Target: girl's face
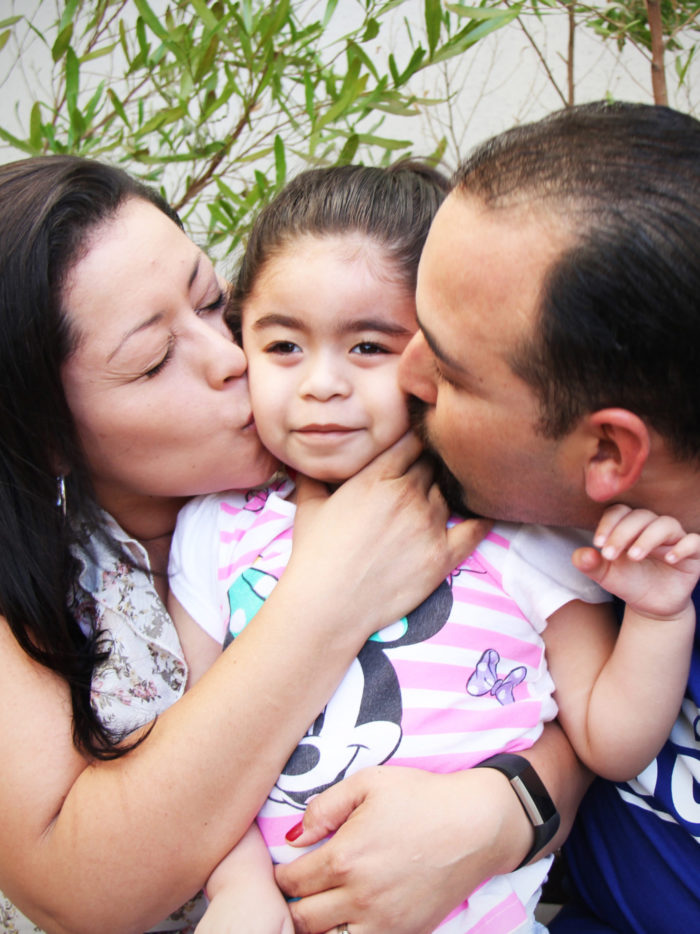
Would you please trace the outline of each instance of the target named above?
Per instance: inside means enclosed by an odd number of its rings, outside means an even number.
[[[233,342],[220,318],[226,285],[217,276],[209,260],[168,217],[144,200],[131,199],[91,236],[87,253],[70,272],[63,294],[64,309],[79,338],[77,349],[64,364],[62,375],[67,398],[92,476],[99,502],[131,531],[143,525],[142,534],[148,534],[149,517],[158,515],[164,504],[197,494],[262,483],[274,469],[274,461],[260,443],[252,420],[243,353]]]
[[[243,343],[248,359],[250,392],[258,431],[265,445],[284,463],[308,475],[327,482],[339,482],[353,475],[408,430],[406,398],[398,386],[398,359],[416,328],[414,296],[399,285],[378,245],[362,236],[354,234],[318,237],[307,236],[294,241],[265,266],[244,309],[242,325]]]

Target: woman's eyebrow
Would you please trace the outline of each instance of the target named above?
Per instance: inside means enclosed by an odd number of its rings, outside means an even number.
[[[116,348],[107,356],[107,362],[110,362],[129,339],[136,334],[158,323],[164,316],[163,312],[156,312],[152,316],[136,325],[124,334]],[[196,280],[199,272],[203,255],[199,250],[196,256],[189,276],[187,282],[188,292]]]
[[[117,346],[107,357],[107,362],[109,362],[114,358],[129,339],[136,334],[158,323],[164,317],[163,312],[157,312],[146,320],[138,324],[125,333]]]
[[[190,277],[188,281],[188,289],[191,288],[196,279],[199,272],[200,264],[202,259],[202,255],[201,251],[197,254]]]

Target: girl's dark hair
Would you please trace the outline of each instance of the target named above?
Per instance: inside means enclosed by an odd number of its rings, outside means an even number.
[[[179,224],[178,218],[160,196],[119,169],[79,157],[49,155],[0,166],[0,555],[0,608],[21,648],[31,657],[60,675],[69,685],[73,710],[73,734],[75,745],[97,758],[110,758],[122,753],[114,747],[117,740],[99,721],[90,703],[90,684],[94,666],[104,656],[99,633],[85,635],[70,610],[70,594],[76,578],[77,564],[71,553],[80,525],[87,524],[108,541],[83,455],[64,393],[60,369],[78,342],[63,309],[63,293],[68,274],[87,251],[89,238],[98,226],[114,217],[121,205],[131,197],[147,200]],[[68,511],[65,519],[57,503],[57,474],[65,475]]]
[[[415,291],[418,263],[430,225],[440,204],[450,189],[449,178],[434,167],[416,160],[401,160],[387,168],[348,165],[308,170],[294,177],[261,212],[254,223],[225,316],[234,334],[240,336],[240,315],[267,263],[298,237],[358,233],[371,237],[382,250],[409,292]]]

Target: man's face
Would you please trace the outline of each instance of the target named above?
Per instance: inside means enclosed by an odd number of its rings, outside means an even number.
[[[594,525],[601,509],[585,497],[582,451],[576,431],[557,441],[543,437],[538,428],[539,403],[532,389],[512,371],[510,360],[533,332],[545,273],[567,243],[567,230],[560,220],[536,210],[490,210],[476,200],[455,192],[446,199],[431,228],[419,266],[417,304],[420,329],[403,354],[400,372],[401,387],[424,403],[418,427],[429,447],[435,450],[462,488],[463,502],[469,510],[493,518],[564,525]]]

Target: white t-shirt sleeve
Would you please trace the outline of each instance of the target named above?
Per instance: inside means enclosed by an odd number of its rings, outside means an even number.
[[[580,600],[589,603],[601,603],[612,599],[609,594],[574,567],[571,561],[571,555],[576,548],[591,544],[592,534],[581,530],[554,528],[532,525],[523,525],[515,533],[512,539],[503,575],[503,587],[513,598],[538,632],[542,632],[546,626],[547,620],[555,611],[573,600]]]
[[[187,503],[179,512],[171,546],[168,570],[170,588],[174,596],[195,621],[213,638],[223,644],[225,636],[226,622],[221,611],[217,582],[219,535],[220,495],[211,495],[196,498]]]

